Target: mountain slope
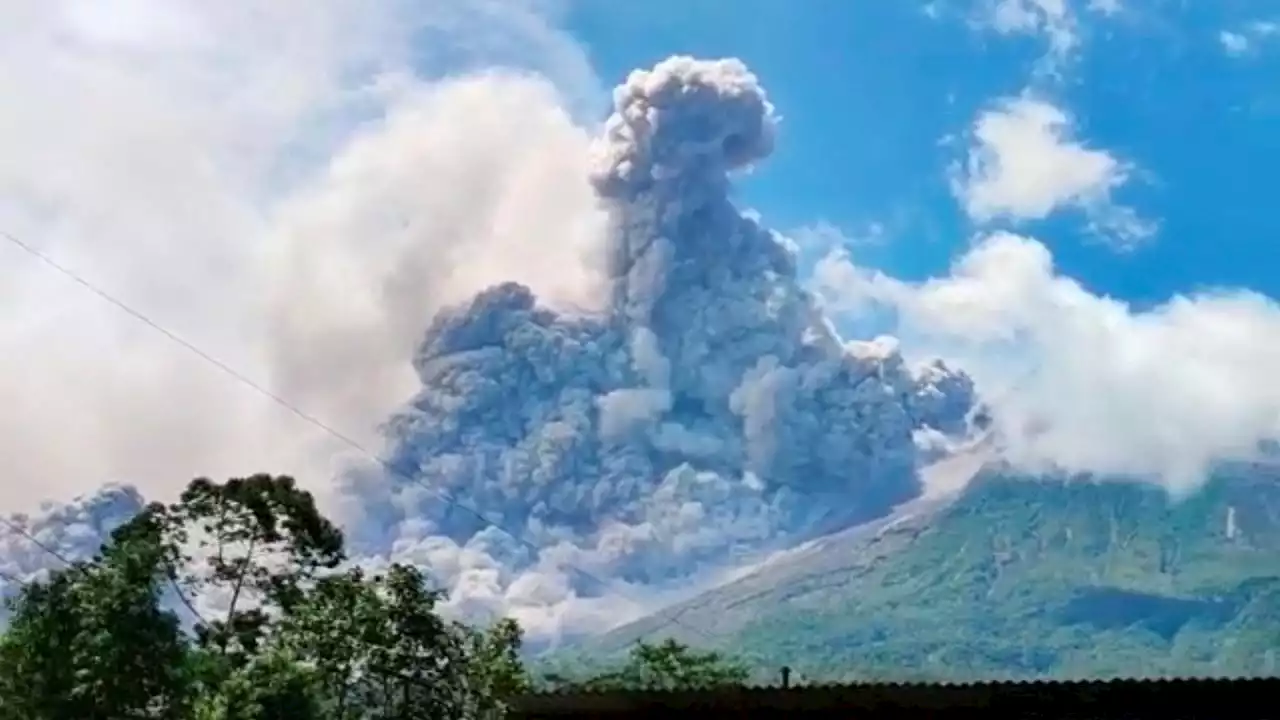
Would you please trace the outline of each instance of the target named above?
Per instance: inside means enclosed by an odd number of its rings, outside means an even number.
[[[424,567],[448,594],[447,610],[467,619],[516,617],[532,641],[552,642],[606,628],[717,568],[838,526],[875,517],[919,493],[918,469],[928,452],[968,437],[978,412],[977,390],[969,376],[940,362],[908,363],[893,340],[853,341],[841,336],[802,277],[799,247],[735,205],[734,181],[768,157],[776,140],[779,118],[756,76],[742,62],[676,56],[631,74],[615,89],[613,113],[591,139],[540,94],[513,91],[512,110],[574,136],[580,193],[593,199],[592,219],[583,218],[583,258],[555,269],[583,292],[561,297],[542,284],[478,273],[469,281],[422,297],[422,315],[388,323],[422,330],[410,361],[419,383],[381,427],[380,462],[343,461],[329,494],[353,555],[374,565],[396,560]],[[437,167],[419,139],[435,125],[416,111],[371,123],[368,136],[332,162],[344,171],[306,191],[322,206],[347,207],[350,188],[434,181],[429,173],[404,175],[411,166]],[[401,264],[401,249],[419,240],[435,209],[397,204],[416,193],[394,191],[385,206],[353,206],[298,236],[378,233],[395,276],[384,288],[433,285],[416,277],[433,262]],[[18,579],[60,564],[19,532],[7,538],[0,527],[0,567]],[[560,239],[528,222],[531,205],[503,206],[492,233],[521,235],[529,258]],[[296,336],[304,365],[323,347],[350,361],[348,329],[315,327]],[[497,250],[458,247],[456,256],[484,264]],[[302,263],[297,280],[308,288],[318,267]],[[99,533],[72,538],[91,551],[105,538]],[[545,151],[513,141],[523,154]]]
[[[1274,470],[1240,465],[1222,468],[1199,494],[1177,502],[1152,486],[1117,482],[1051,481],[986,471],[956,500],[922,498],[887,519],[838,533],[725,586],[601,637],[581,649],[592,657],[609,656],[639,638],[675,637],[699,646],[714,644],[742,654],[761,667],[791,666],[804,676],[828,679],[851,677],[962,679],[1002,677],[1233,674],[1274,674],[1280,635],[1280,485]]]

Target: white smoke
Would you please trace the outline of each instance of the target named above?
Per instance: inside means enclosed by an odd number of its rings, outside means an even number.
[[[265,212],[245,287],[261,289],[243,304],[270,340],[255,346],[274,389],[366,443],[392,406],[409,401],[386,427],[388,471],[374,462],[348,466],[330,499],[363,563],[410,560],[426,565],[451,592],[451,608],[466,615],[513,614],[537,637],[548,638],[622,622],[723,564],[802,535],[817,523],[848,522],[878,514],[919,492],[916,443],[921,432],[960,432],[974,398],[968,378],[936,364],[914,375],[891,347],[842,344],[798,282],[789,244],[734,208],[728,198],[730,176],[771,152],[776,118],[755,78],[740,62],[674,58],[633,75],[615,92],[615,111],[597,139],[574,124],[552,86],[535,78],[488,73],[433,85],[397,85],[379,89],[382,117],[362,123],[331,156]],[[249,413],[224,433],[281,444],[296,435],[272,433]],[[229,459],[296,473],[285,454],[262,454],[246,443]],[[301,441],[296,458],[332,458]],[[197,432],[171,416],[165,432]],[[485,521],[443,497],[482,511]]]
[[[843,342],[797,279],[792,247],[728,201],[729,182],[772,151],[777,121],[756,79],[740,62],[674,58],[630,76],[615,93],[613,113],[600,131],[580,123],[599,90],[579,48],[556,32],[538,5],[510,0],[441,3],[263,0],[19,0],[0,5],[0,95],[13,99],[0,122],[0,226],[374,451],[402,477],[373,462],[353,466],[348,447],[11,246],[0,242],[0,456],[7,460],[0,502],[17,511],[45,497],[83,497],[15,520],[60,555],[83,557],[146,497],[165,500],[195,474],[223,477],[261,470],[296,474],[342,518],[363,563],[412,560],[432,569],[460,614],[513,613],[538,637],[614,625],[705,580],[714,569],[831,523],[867,518],[920,491],[919,462],[949,448],[973,413],[973,385],[961,366],[990,388],[1020,374],[1017,360],[1039,370],[1030,385],[991,398],[1009,458],[1027,466],[1152,477],[1177,490],[1192,488],[1215,457],[1247,454],[1276,433],[1280,402],[1269,388],[1280,322],[1270,300],[1241,293],[1180,298],[1146,313],[1091,295],[1054,271],[1043,245],[1002,233],[987,239],[945,278],[914,285],[872,274],[837,256],[819,268],[827,304],[886,304],[901,314],[904,347],[938,353],[953,363],[908,368],[893,341]],[[28,578],[57,563],[19,532],[0,531],[0,571]],[[418,65],[424,44],[437,55],[429,69]],[[442,498],[480,510],[486,521]]]
[[[146,500],[132,487],[108,485],[65,503],[45,502],[34,512],[13,514],[0,521],[0,600],[11,597],[17,589],[16,583],[44,579],[50,571],[62,566],[63,559],[73,561],[88,558],[97,553],[105,540],[115,528],[143,509]],[[6,613],[6,608],[0,606],[0,618]]]
[[[0,226],[168,329],[360,441],[373,441],[373,423],[402,400],[407,389],[388,368],[406,368],[413,336],[425,326],[433,306],[470,281],[472,292],[515,267],[518,279],[573,283],[575,239],[590,233],[589,190],[584,177],[586,137],[562,108],[594,105],[599,92],[580,48],[553,28],[539,5],[521,0],[453,0],[438,3],[264,0],[17,0],[0,4],[0,92],[8,106],[0,123]],[[15,511],[50,497],[66,498],[112,480],[135,484],[150,497],[171,494],[195,474],[222,476],[272,468],[322,486],[339,443],[12,245],[0,241],[0,456],[6,458],[0,506]],[[464,256],[468,247],[499,266],[491,273]],[[418,50],[424,37],[434,41],[431,62],[424,66]],[[429,80],[480,67],[487,72],[460,80]],[[455,290],[422,289],[448,276]],[[413,280],[428,253],[431,276]]]
[[[0,6],[0,94],[13,100],[0,125],[0,227],[277,395],[368,448],[378,450],[378,424],[406,400],[411,407],[392,423],[389,461],[515,525],[519,540],[444,513],[418,484],[350,471],[338,487],[327,481],[358,452],[7,242],[0,271],[5,330],[0,335],[0,455],[6,458],[3,507],[17,511],[47,497],[72,497],[110,481],[130,484],[39,511],[28,520],[59,554],[82,558],[136,506],[118,498],[168,499],[195,474],[222,477],[263,470],[297,475],[348,521],[353,539],[374,556],[423,559],[450,586],[459,611],[515,612],[543,634],[624,618],[620,602],[650,600],[653,587],[801,529],[808,495],[828,493],[849,516],[865,515],[914,492],[912,377],[894,362],[844,357],[793,280],[793,258],[773,236],[727,204],[727,174],[769,154],[774,117],[755,80],[737,61],[672,60],[623,84],[600,140],[574,120],[590,109],[598,89],[580,50],[552,28],[547,7],[525,2],[361,3],[350,0],[234,0],[213,4],[182,0],[20,0]],[[58,563],[18,532],[5,532],[10,573],[26,578]],[[466,340],[486,302],[514,334],[501,340],[524,364]],[[494,453],[444,447],[430,434],[451,429]],[[462,413],[473,407],[511,422],[504,434]],[[812,461],[801,468],[786,449],[811,438],[817,442]],[[585,587],[581,571],[618,578],[613,588]],[[860,466],[865,486],[849,486],[846,475]]]
[[[1146,310],[1095,294],[1055,270],[1049,248],[1033,239],[1000,231],[985,237],[956,262],[948,275],[910,284],[857,265],[847,253],[838,251],[819,263],[814,279],[818,293],[832,312],[856,317],[888,307],[895,313],[904,344],[913,352],[945,357],[974,376],[1003,439],[1003,457],[1030,472],[1062,471],[1145,479],[1182,495],[1200,487],[1217,461],[1255,459],[1264,445],[1280,437],[1280,387],[1273,378],[1280,359],[1280,308],[1273,300],[1252,292],[1223,290],[1179,296]]]
[[[376,450],[376,425],[413,390],[412,347],[438,303],[466,296],[498,278],[516,278],[565,304],[593,297],[578,250],[597,235],[587,174],[589,135],[570,119],[599,108],[602,94],[580,47],[555,29],[552,4],[536,0],[450,0],[433,3],[338,0],[19,0],[0,4],[0,94],[8,100],[0,124],[0,228],[340,432]],[[54,528],[84,508],[100,531],[133,512],[97,490],[106,482],[129,483],[149,499],[168,500],[193,476],[226,477],[264,470],[293,474],[324,498],[341,458],[359,453],[8,242],[0,242],[0,511],[32,510],[32,520]],[[20,535],[0,528],[14,572],[23,576],[60,563]],[[102,536],[63,548],[74,558],[94,550]],[[41,500],[83,496],[83,501],[39,510]]]

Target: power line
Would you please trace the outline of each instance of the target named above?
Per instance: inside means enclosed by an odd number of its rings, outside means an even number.
[[[76,567],[75,563],[66,556],[42,541],[21,525],[5,517],[0,516],[0,523],[7,527],[10,531],[23,537],[39,549],[55,558],[68,567]],[[0,571],[0,578],[9,583],[17,585],[20,590],[27,586],[28,581],[8,572]]]
[[[7,231],[0,230],[0,236],[111,305],[152,329],[293,414],[377,463],[392,475],[416,484],[431,492],[444,502],[473,516],[485,524],[494,527],[539,554],[542,549],[522,536],[500,525],[480,512],[450,497],[438,488],[433,488],[419,479],[400,471],[355,440],[312,415],[201,349],[95,285],[41,251]],[[574,572],[603,587],[609,583],[580,568],[568,567]],[[70,561],[38,542],[29,534],[22,533],[40,547],[70,566]],[[716,639],[698,628],[687,627],[711,641]]]
[[[485,524],[494,527],[537,553],[541,551],[539,547],[521,535],[510,530],[476,510],[449,496],[441,489],[432,487],[421,480],[397,469],[354,439],[309,413],[208,353],[92,283],[31,245],[5,230],[0,230],[0,236],[88,291],[192,353],[234,379],[378,464],[392,475],[416,484],[432,493],[442,501],[473,516]],[[718,639],[712,633],[677,620],[682,611],[678,611],[659,627],[678,625],[712,642]],[[73,566],[70,560],[45,545],[24,530],[17,530],[39,547],[69,566]],[[606,581],[580,568],[569,566],[569,570],[603,587],[609,585]],[[1005,388],[1000,397],[1010,394],[1034,374],[1034,368]],[[174,582],[175,589],[190,611],[199,618],[199,614]],[[16,525],[0,518],[6,524],[15,529]]]
[[[10,530],[20,535],[44,552],[59,560],[68,568],[72,568],[84,571],[85,567],[72,560],[67,556],[40,540],[27,529],[7,518],[0,516],[0,522]],[[167,578],[171,586],[189,612],[201,623],[207,624],[206,620],[186,596],[175,577],[171,575]],[[0,571],[0,578],[23,589],[28,585],[28,581],[6,572]]]
[[[7,518],[0,517],[0,524],[4,525],[14,532],[22,536],[34,545],[41,550],[57,559],[69,567],[74,565],[74,562],[64,555],[39,539],[29,531],[18,524]]]

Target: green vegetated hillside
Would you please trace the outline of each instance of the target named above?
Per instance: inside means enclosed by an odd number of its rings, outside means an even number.
[[[1261,467],[1233,467],[1216,474],[1203,490],[1178,502],[1152,486],[1117,482],[1051,481],[994,474],[981,475],[957,501],[912,506],[883,522],[844,533],[689,602],[596,639],[558,662],[598,664],[639,639],[674,637],[695,646],[724,648],[770,675],[784,664],[806,679],[963,680],[1009,678],[1221,675],[1273,675],[1280,667],[1280,477]]]

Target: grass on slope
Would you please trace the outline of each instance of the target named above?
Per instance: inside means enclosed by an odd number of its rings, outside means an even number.
[[[766,665],[791,664],[805,674],[829,678],[870,677],[889,679],[975,679],[1009,677],[1096,677],[1142,675],[1267,674],[1276,673],[1274,649],[1280,643],[1280,488],[1275,481],[1219,476],[1200,493],[1176,503],[1157,490],[1135,484],[986,480],[919,534],[906,549],[856,577],[820,579],[808,587],[791,587],[783,604],[753,609],[753,617],[734,638],[735,649]]]
[[[1280,481],[1256,468],[1237,468],[1217,474],[1200,493],[1176,502],[1155,488],[1129,483],[1059,482],[988,476],[930,522],[910,528],[891,553],[868,554],[874,559],[807,576],[747,600],[711,609],[721,615],[741,618],[720,646],[770,674],[787,664],[801,677],[816,680],[970,680],[1006,678],[1274,674],[1280,671],[1276,656],[1280,643]]]

